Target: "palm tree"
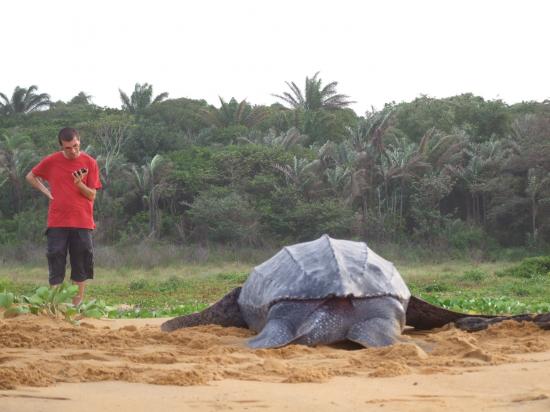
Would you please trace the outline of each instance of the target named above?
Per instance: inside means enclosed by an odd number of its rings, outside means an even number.
[[[148,107],[154,104],[159,103],[168,97],[168,93],[166,92],[160,94],[153,99],[152,100],[153,92],[153,86],[146,83],[142,84],[136,83],[134,90],[130,97],[130,99],[126,93],[119,89],[120,96],[122,103],[122,109],[133,114],[138,114],[144,111]]]
[[[285,178],[287,185],[293,186],[298,192],[303,193],[307,200],[309,197],[309,191],[308,189],[312,182],[316,177],[312,172],[312,163],[308,159],[295,157],[294,155],[292,164],[279,164],[277,163],[273,164],[273,168],[280,172]]]
[[[28,89],[17,86],[14,91],[10,100],[5,94],[0,93],[0,114],[9,115],[19,113],[25,114],[45,108],[49,108],[51,106],[50,95],[45,93],[37,94],[38,87],[32,84]]]
[[[550,120],[546,114],[528,114],[520,117],[513,122],[512,128],[513,132],[512,139],[512,149],[510,158],[506,160],[503,170],[508,173],[512,173],[517,176],[521,174],[527,178],[525,184],[525,192],[527,204],[529,204],[531,217],[531,228],[530,241],[537,242],[539,229],[550,227],[550,215],[547,208],[550,203],[550,145],[548,141],[548,131],[550,127]]]
[[[383,141],[383,137],[389,127],[393,112],[391,111],[374,112],[367,112],[365,118],[360,121],[356,128],[348,128],[349,137],[346,143],[356,152],[354,163],[353,172],[351,176],[351,198],[353,202],[356,199],[360,201],[363,218],[367,217],[367,209],[375,204],[375,193],[377,188],[382,182],[380,166],[382,157],[387,153]]]
[[[396,139],[395,143],[389,145],[385,148],[378,167],[382,180],[382,184],[379,199],[385,203],[386,211],[391,213],[396,216],[401,220],[403,216],[404,201],[407,189],[413,180],[418,180],[423,174],[431,169],[431,165],[427,161],[427,150],[429,141],[434,133],[430,131],[423,136],[420,143],[411,142],[405,138],[400,139]]]
[[[24,178],[34,160],[30,138],[24,135],[10,134],[2,134],[0,137],[0,188],[6,181],[10,183],[14,201],[13,205],[16,213],[21,211],[23,199],[23,186]]]
[[[355,102],[348,100],[349,96],[336,93],[337,82],[332,82],[323,87],[322,84],[322,79],[318,78],[319,71],[311,78],[306,77],[304,90],[305,94],[302,91],[294,82],[285,82],[290,89],[290,92],[285,92],[281,95],[274,94],[272,95],[284,101],[294,109],[302,109],[308,111],[316,110],[321,108],[331,110],[345,108]]]
[[[538,239],[538,229],[539,225],[538,218],[539,213],[543,205],[550,203],[550,172],[542,170],[541,168],[529,168],[528,173],[526,192],[529,198],[531,217],[531,240],[536,243]]]
[[[296,127],[292,127],[285,132],[281,133],[277,133],[275,129],[271,128],[267,133],[251,133],[248,137],[242,136],[238,138],[238,140],[247,144],[255,144],[274,147],[280,147],[286,150],[293,146],[301,144],[309,137],[301,133]]]
[[[161,196],[171,189],[171,185],[167,180],[167,169],[168,163],[161,155],[157,154],[150,161],[145,163],[139,169],[136,165],[132,165],[132,173],[134,177],[134,184],[137,191],[141,196],[144,203],[148,209],[149,213],[149,236],[156,239],[159,235],[160,225],[160,211],[159,204]]]
[[[107,188],[110,186],[114,175],[120,171],[126,169],[126,165],[122,149],[129,137],[129,124],[123,123],[103,123],[96,129],[95,139],[98,143],[98,147],[90,146],[86,149],[87,154],[92,150],[100,167],[101,178]],[[109,190],[105,189],[100,192],[105,193]]]
[[[325,175],[327,183],[333,195],[337,197],[345,199],[348,202],[350,198],[349,194],[351,182],[351,171],[350,167],[341,165],[337,165],[333,168],[325,169]]]
[[[90,105],[92,96],[91,95],[87,95],[85,92],[81,91],[75,96],[70,100],[69,104],[73,104]]]
[[[200,113],[203,120],[209,125],[217,127],[227,127],[237,125],[242,125],[251,128],[257,125],[265,119],[269,113],[268,112],[265,107],[252,107],[246,100],[242,100],[239,104],[235,98],[231,98],[229,102],[224,101],[224,99],[219,97],[221,105],[219,109],[212,109],[214,108],[205,109]]]

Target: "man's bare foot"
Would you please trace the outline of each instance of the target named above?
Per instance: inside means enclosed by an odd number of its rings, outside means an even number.
[[[80,305],[82,303],[84,294],[85,292],[85,282],[83,281],[81,282],[73,281],[73,285],[74,284],[78,285],[78,291],[75,297],[73,297],[72,304],[76,306]]]

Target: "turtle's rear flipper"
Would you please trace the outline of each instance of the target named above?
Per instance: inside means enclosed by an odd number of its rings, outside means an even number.
[[[256,336],[248,341],[248,346],[255,349],[264,348],[277,348],[286,345],[295,339],[295,334],[291,322],[286,319],[270,319],[266,324],[260,333]]]
[[[219,301],[202,311],[188,315],[177,317],[166,322],[161,325],[161,331],[170,332],[180,328],[190,327],[199,325],[214,324],[224,326],[247,327],[247,326],[240,312],[237,300],[242,289],[239,287],[234,289],[226,295]]]
[[[269,311],[267,317],[267,322],[261,328],[258,335],[248,341],[248,345],[252,348],[274,348],[283,346],[292,342],[297,338],[297,330],[304,321],[311,314],[319,307],[320,302],[316,301],[303,301],[299,302],[295,301],[281,301],[272,306]]]
[[[387,346],[396,343],[401,332],[400,326],[397,320],[393,318],[373,318],[356,323],[350,328],[347,334],[347,339],[360,344],[366,347],[376,347]]]

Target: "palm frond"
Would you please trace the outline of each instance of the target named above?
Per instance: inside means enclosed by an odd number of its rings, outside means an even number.
[[[122,102],[122,109],[131,112],[129,113],[133,113],[133,107],[130,99],[127,94],[120,89],[119,90],[120,98]]]
[[[168,98],[169,94],[168,92],[164,92],[155,97],[155,98],[151,104],[154,104],[159,103]]]

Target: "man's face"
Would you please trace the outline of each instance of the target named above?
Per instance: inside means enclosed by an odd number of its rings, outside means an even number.
[[[78,137],[74,137],[71,141],[63,141],[62,139],[61,144],[62,150],[66,158],[70,159],[74,159],[78,157],[80,153],[80,142]]]

